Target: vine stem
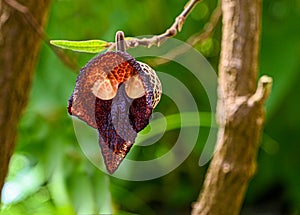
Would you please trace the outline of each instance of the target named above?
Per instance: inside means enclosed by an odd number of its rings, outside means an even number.
[[[153,60],[150,60],[152,65],[156,65],[156,66],[160,65],[165,64],[171,61],[171,59],[175,59],[176,57],[181,55],[188,51],[189,50],[197,44],[202,42],[209,38],[213,35],[215,29],[220,20],[222,14],[221,7],[221,0],[219,0],[217,6],[212,13],[210,19],[205,25],[203,29],[203,31],[196,33],[188,38],[186,42],[191,46],[182,45],[175,48],[171,50],[163,56],[161,58],[157,58]]]
[[[156,35],[152,37],[148,38],[140,38],[142,39],[136,38],[131,38],[127,40],[125,40],[125,48],[134,48],[138,46],[144,46],[149,48],[154,45],[159,46],[169,38],[173,37],[177,35],[177,33],[181,31],[186,19],[188,16],[192,11],[197,4],[198,3],[202,1],[203,0],[190,0],[184,8],[182,12],[175,19],[174,23],[163,33],[159,35]],[[116,48],[116,43],[108,43],[108,50],[112,50]]]

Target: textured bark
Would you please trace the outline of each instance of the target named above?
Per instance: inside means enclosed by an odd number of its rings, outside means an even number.
[[[31,13],[33,18],[38,22],[34,24],[44,25],[47,13],[51,0],[24,0],[21,2],[25,7],[12,0],[1,0],[0,3],[0,99],[0,143],[1,147],[0,152],[0,190],[2,189],[8,170],[9,161],[12,155],[16,141],[17,129],[17,125],[27,102],[31,84],[41,40],[36,32],[24,17],[24,15],[20,11]]]
[[[264,119],[264,103],[270,92],[272,79],[265,76],[261,78],[257,87],[257,78],[261,12],[261,0],[222,0],[223,26],[221,54],[219,69],[219,81],[218,92],[219,96],[217,114],[219,126],[218,138],[214,155],[207,173],[203,188],[198,200],[193,206],[192,214],[234,215],[239,214],[240,210],[248,184],[255,173],[256,169],[256,160]]]

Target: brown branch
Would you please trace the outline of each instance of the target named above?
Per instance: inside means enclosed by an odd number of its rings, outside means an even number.
[[[126,43],[126,49],[130,48],[134,48],[140,46],[150,47],[154,45],[159,46],[169,38],[176,36],[178,32],[180,32],[184,24],[186,19],[196,5],[196,4],[200,2],[202,0],[190,0],[187,4],[183,11],[182,11],[180,15],[177,16],[174,22],[170,28],[166,30],[163,34],[152,36],[154,37],[148,38],[140,38],[142,39],[136,38],[131,38],[125,41]],[[115,43],[111,42],[109,45],[108,49],[111,50],[115,49]]]
[[[168,38],[176,36],[177,32],[181,31],[181,30],[186,19],[198,2],[202,0],[190,0],[187,5],[184,9],[179,16],[177,16],[174,22],[170,28],[166,30],[163,34],[157,35],[150,38],[131,38],[125,41],[125,49],[129,48],[133,48],[139,46],[143,46],[150,47],[154,45],[158,46],[168,39]],[[79,70],[79,67],[75,60],[66,54],[63,50],[52,45],[48,36],[44,30],[37,22],[28,9],[28,8],[14,0],[4,0],[6,4],[13,8],[22,14],[27,23],[36,31],[39,36],[55,53],[65,65],[74,70]],[[107,50],[113,50],[116,48],[116,44],[114,42],[110,42],[107,46]]]
[[[39,25],[37,21],[34,17],[30,12],[27,7],[14,0],[4,0],[7,5],[19,12],[23,15],[27,22],[36,32],[39,36],[39,37],[43,39],[44,41],[45,42],[50,44],[50,41],[48,37],[41,26]]]
[[[212,13],[209,21],[205,25],[202,32],[194,34],[186,41],[189,45],[194,46],[198,43],[203,41],[211,37],[220,19],[222,13],[220,4],[220,0],[218,2],[217,8],[216,6],[215,10]],[[175,48],[163,56],[159,58],[155,59],[151,61],[151,65],[160,65],[165,64],[176,58],[176,57],[181,55],[185,53],[191,49],[193,47],[190,47],[186,45],[182,45],[180,46]]]
[[[196,44],[205,40],[210,37],[213,33],[219,21],[222,14],[221,6],[220,4],[220,0],[219,1],[217,6],[215,9],[212,13],[209,21],[204,27],[202,32],[192,35],[187,41],[187,43],[188,43],[192,46],[196,45]]]
[[[179,16],[177,16],[174,22],[170,28],[166,30],[163,34],[157,35],[150,38],[131,38],[125,41],[125,49],[132,48],[139,46],[143,46],[150,47],[154,45],[159,46],[169,38],[176,36],[178,32],[180,32],[184,24],[187,17],[191,12],[196,5],[202,0],[190,0]],[[4,0],[9,6],[20,12],[28,23],[37,33],[40,37],[55,53],[59,57],[63,63],[69,67],[74,70],[79,70],[79,66],[77,64],[75,60],[66,55],[66,53],[61,49],[54,46],[50,44],[50,40],[48,36],[43,29],[37,22],[30,12],[26,7],[19,3],[15,0]],[[113,50],[116,48],[116,44],[114,42],[110,42],[107,46],[107,50]]]
[[[51,44],[50,45],[50,41],[49,37],[42,26],[38,23],[36,19],[33,15],[28,9],[28,8],[21,4],[15,0],[4,0],[4,2],[12,8],[21,13],[23,16],[28,25],[32,28],[48,47],[50,47],[53,51],[60,59],[63,63],[71,69],[77,71],[81,68],[79,66],[76,61],[76,60],[67,55],[62,49],[56,47]]]
[[[0,160],[0,189],[2,189],[8,169],[9,161],[13,153],[17,134],[17,126],[23,111],[27,103],[34,72],[35,65],[40,47],[40,39],[36,34],[32,33],[32,29],[27,27],[28,25],[15,9],[11,7],[17,7],[21,12],[33,11],[33,16],[39,25],[43,26],[46,20],[48,9],[50,5],[50,0],[42,0],[38,1],[32,0],[28,0],[23,4],[27,7],[16,4],[8,5],[6,1],[0,1],[0,14],[1,20],[0,33],[1,37],[0,46],[0,99],[0,137],[1,141]]]
[[[219,85],[218,89],[219,97],[217,111],[217,115],[219,126],[218,137],[214,156],[212,160],[206,176],[202,191],[197,201],[193,206],[192,215],[218,214],[227,215],[238,215],[240,210],[248,184],[255,173],[256,169],[256,158],[265,116],[263,104],[269,95],[272,83],[272,79],[265,76],[261,78],[257,88],[257,74],[260,32],[261,18],[261,0],[222,0],[223,27],[221,57],[219,67]]]
[[[248,105],[251,107],[260,103],[264,103],[268,97],[271,91],[272,81],[272,80],[270,77],[266,76],[262,76],[259,81],[258,86],[256,91],[248,100]]]

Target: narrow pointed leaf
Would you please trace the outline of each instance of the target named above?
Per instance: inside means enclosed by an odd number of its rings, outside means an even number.
[[[73,51],[89,53],[98,53],[102,51],[108,47],[109,43],[105,41],[101,40],[96,40],[78,41],[59,40],[51,40],[50,43],[55,46],[65,49],[68,49]]]

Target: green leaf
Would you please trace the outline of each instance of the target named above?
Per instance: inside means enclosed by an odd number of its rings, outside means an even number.
[[[209,112],[181,112],[183,113],[178,113],[170,115],[169,115],[164,118],[153,119],[150,123],[148,127],[147,127],[139,133],[142,134],[148,134],[146,135],[138,135],[136,140],[137,144],[139,141],[140,143],[145,141],[158,135],[165,129],[168,131],[179,129],[182,127],[200,127],[198,126],[207,127],[211,127],[216,128],[217,126],[214,116],[214,114]],[[199,117],[200,121],[196,120],[195,121],[196,117]],[[156,129],[150,129],[150,127],[154,128]],[[166,129],[164,126],[167,125]]]
[[[89,53],[98,53],[106,49],[109,45],[109,43],[105,41],[101,40],[96,40],[78,41],[59,40],[51,40],[50,43],[55,46],[65,49],[68,49],[73,51]]]

